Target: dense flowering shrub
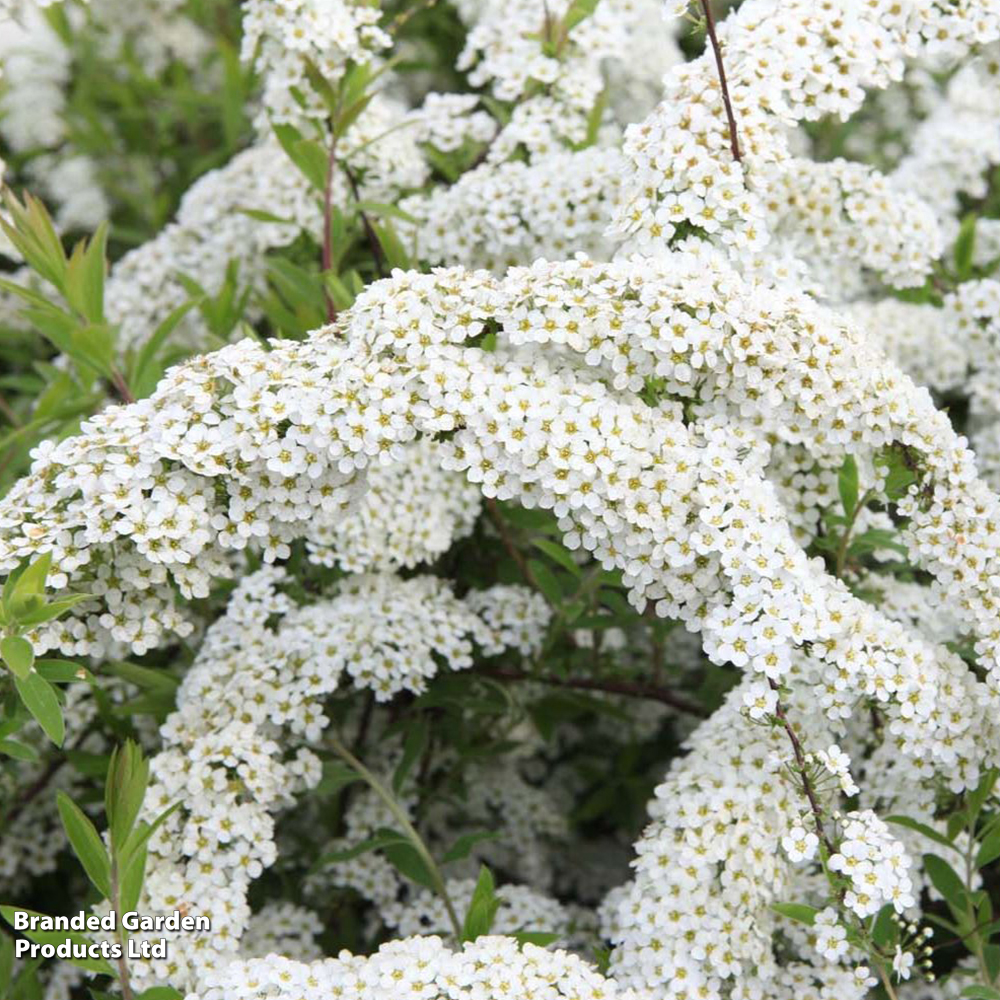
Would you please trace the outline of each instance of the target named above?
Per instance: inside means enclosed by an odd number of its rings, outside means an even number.
[[[49,0],[0,0],[0,358],[0,915],[0,997],[414,1000],[935,1000],[1000,998],[1000,402],[1000,3],[995,0],[548,0]]]

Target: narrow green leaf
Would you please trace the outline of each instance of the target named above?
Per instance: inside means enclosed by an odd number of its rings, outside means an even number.
[[[73,594],[60,597],[39,606],[36,610],[28,611],[18,616],[19,623],[23,626],[33,627],[46,622],[60,618],[64,614],[73,607],[82,602],[92,599],[90,594]]]
[[[562,935],[549,932],[518,931],[511,935],[520,945],[531,944],[540,947],[546,947],[557,942],[561,939]]]
[[[411,843],[408,841],[404,843],[390,844],[383,847],[383,852],[385,856],[404,876],[418,884],[434,890],[436,888],[434,878],[425,863]]]
[[[376,832],[373,836],[342,850],[330,851],[320,856],[310,868],[311,873],[330,865],[343,863],[370,851],[401,844],[408,845],[410,842],[406,836],[395,830],[384,829]]]
[[[65,734],[65,726],[58,697],[53,687],[40,674],[33,672],[23,678],[15,676],[15,685],[22,702],[39,724],[50,740],[58,746],[62,745]]]
[[[964,913],[966,893],[964,883],[947,861],[932,853],[923,854],[925,870],[932,883],[956,914]]]
[[[127,741],[123,746],[116,748],[111,757],[105,788],[105,807],[111,833],[113,849],[118,850],[124,845],[134,825],[143,801],[148,780],[148,763],[143,756],[140,746],[131,741]]]
[[[78,932],[70,931],[43,931],[27,930],[21,932],[30,940],[39,944],[51,944],[57,946],[68,940],[79,945],[90,945],[95,944],[92,939]],[[104,959],[69,959],[74,965],[96,975],[114,976],[113,968]],[[38,912],[8,905],[0,905],[0,913],[11,927],[15,927],[15,913],[22,912],[37,917],[44,916]]]
[[[815,922],[815,917],[819,911],[815,908],[804,904],[788,903],[774,903],[771,907],[775,912],[790,919],[808,926],[813,926]]]
[[[351,768],[339,761],[324,761],[322,769],[322,776],[315,790],[316,794],[325,795],[334,795],[347,786],[362,780],[361,776]]]
[[[972,275],[975,244],[975,234],[977,219],[975,214],[971,213],[966,215],[962,221],[958,235],[955,242],[954,255],[956,274],[960,281],[967,280]]]
[[[31,671],[34,661],[34,652],[30,642],[21,636],[9,636],[0,640],[0,655],[7,666],[16,677],[22,679],[27,678]]]
[[[12,758],[28,762],[34,762],[38,760],[39,756],[36,750],[28,745],[12,739],[0,739],[0,753]]]
[[[110,862],[102,840],[90,820],[65,792],[57,791],[57,806],[64,829],[76,855],[91,881],[106,899],[111,897],[110,871]]]
[[[399,763],[393,775],[392,784],[393,790],[398,794],[416,761],[422,756],[428,743],[430,728],[426,718],[421,718],[409,728],[404,742],[403,753]]]
[[[554,573],[541,560],[529,559],[527,565],[538,588],[552,605],[558,606],[562,601],[563,596],[562,589]]]
[[[0,933],[0,997],[6,997],[13,978],[14,948],[13,940],[7,933]]]
[[[500,839],[503,835],[497,831],[481,831],[460,836],[446,853],[441,857],[441,863],[445,864],[464,859],[468,856],[475,845],[481,842]]]
[[[975,985],[964,988],[960,994],[960,997],[966,1000],[1000,1000],[1000,991],[992,987],[981,985]]]
[[[51,683],[71,683],[83,681],[95,683],[94,675],[86,668],[79,664],[71,661],[52,659],[44,659],[35,661],[35,669],[43,678]]]
[[[857,507],[859,496],[859,481],[857,464],[853,456],[846,456],[838,474],[838,489],[841,501],[845,514],[848,519],[852,518]]]
[[[929,826],[905,816],[897,815],[886,817],[886,822],[905,827],[922,834],[938,844],[957,850],[951,840]]]
[[[494,879],[488,867],[482,864],[474,892],[463,924],[462,941],[471,941],[490,932],[500,901],[496,896]]]
[[[985,838],[982,842],[977,853],[975,862],[976,868],[981,868],[991,863],[1000,856],[1000,827],[997,827],[989,834]]]
[[[552,559],[578,579],[582,576],[583,571],[573,558],[569,550],[558,543],[543,539],[535,539],[532,544]]]

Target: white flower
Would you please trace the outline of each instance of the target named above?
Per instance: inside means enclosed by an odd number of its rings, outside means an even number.
[[[893,970],[900,980],[905,980],[910,978],[915,959],[913,953],[909,951],[903,951],[901,946],[897,945],[892,965]]]
[[[782,838],[782,845],[791,862],[796,863],[806,860],[810,860],[815,856],[819,843],[817,835],[810,831],[806,831],[802,826],[794,826],[790,833]]]
[[[774,714],[778,701],[778,694],[764,682],[756,682],[750,686],[743,696],[743,702],[751,719],[759,721]]]

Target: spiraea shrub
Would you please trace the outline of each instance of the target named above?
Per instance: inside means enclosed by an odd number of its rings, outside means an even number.
[[[0,0],[0,1000],[1000,1000],[1000,0]]]

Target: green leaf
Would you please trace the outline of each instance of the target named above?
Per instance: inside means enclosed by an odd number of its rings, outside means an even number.
[[[383,219],[380,223],[371,223],[371,228],[375,232],[378,243],[384,255],[387,264],[390,269],[397,268],[405,270],[411,269],[413,265],[409,254],[394,227],[389,219]]]
[[[424,752],[427,746],[430,732],[430,728],[426,718],[422,718],[410,727],[405,740],[401,759],[393,775],[392,784],[393,790],[398,794],[413,766]]]
[[[997,975],[1000,974],[1000,945],[996,944],[988,944],[983,947],[983,956],[987,974],[991,981],[996,981]],[[981,928],[980,931],[984,937],[988,936],[990,932],[985,928]]]
[[[28,762],[34,762],[38,760],[39,756],[36,750],[28,745],[12,739],[0,739],[0,753],[12,758]]]
[[[520,945],[529,944],[535,945],[541,947],[546,947],[560,940],[562,936],[556,933],[544,932],[519,931],[511,935]]]
[[[872,923],[871,933],[873,942],[881,948],[888,946],[893,939],[897,926],[894,919],[895,910],[893,904],[887,904],[879,910]]]
[[[85,320],[92,324],[102,324],[104,320],[104,286],[106,267],[106,248],[108,225],[103,221],[89,242],[81,241],[75,246],[69,260],[66,275],[66,300]]]
[[[343,863],[370,851],[401,844],[410,844],[408,838],[403,834],[395,830],[383,829],[376,832],[373,836],[342,850],[328,852],[320,856],[310,868],[311,873],[329,865]]]
[[[102,668],[102,672],[106,672],[123,679],[144,690],[155,691],[173,695],[180,682],[173,674],[161,669],[154,669],[123,661],[112,660],[105,663]]]
[[[846,456],[838,474],[838,490],[845,514],[849,521],[853,517],[858,504],[859,496],[859,481],[857,464],[853,456]]]
[[[779,914],[797,922],[810,926],[814,926],[816,914],[820,911],[815,908],[804,904],[788,903],[776,903],[771,906],[772,910]]]
[[[65,792],[57,791],[57,806],[63,826],[72,847],[88,876],[103,897],[110,898],[111,894],[110,869],[110,861],[100,836],[90,820]]]
[[[959,996],[968,1000],[1000,1000],[1000,991],[991,987],[980,985],[975,985],[964,988]]]
[[[480,869],[478,880],[463,924],[462,941],[472,941],[480,936],[489,934],[500,902],[495,893],[495,883],[490,869],[483,865]]]
[[[465,834],[459,837],[448,851],[441,857],[441,863],[446,864],[467,858],[473,847],[477,844],[485,841],[501,839],[503,835],[497,831],[480,831],[473,833]]]
[[[599,0],[573,0],[568,9],[563,20],[564,30],[567,34],[580,23],[593,15],[597,7]]]
[[[24,613],[18,617],[19,623],[23,626],[33,627],[48,621],[57,619],[79,603],[92,599],[90,594],[72,594],[63,596],[42,605],[35,610]]]
[[[985,771],[977,787],[968,796],[968,806],[973,822],[977,819],[984,804],[990,797],[996,784],[998,776],[998,768],[992,767]]]
[[[557,543],[543,539],[535,539],[532,544],[543,552],[578,579],[584,575],[581,567],[576,563],[568,549]]]
[[[43,597],[45,590],[45,583],[51,566],[52,554],[51,550],[41,555],[32,562],[19,574],[9,595],[5,595],[5,601],[13,614],[18,615],[19,609],[19,604],[32,597]]]
[[[115,851],[122,849],[132,829],[141,807],[147,786],[149,766],[139,746],[131,741],[127,741],[124,745],[115,749],[111,756],[105,788],[105,808],[111,833],[112,847]]]
[[[13,940],[7,933],[0,933],[0,997],[6,997],[13,978],[14,948]]]
[[[39,944],[51,944],[57,946],[68,940],[76,944],[87,945],[94,944],[93,940],[79,932],[69,931],[48,931],[26,930],[21,932],[30,940]],[[93,974],[113,976],[114,972],[108,962],[102,959],[68,959],[72,964]],[[44,916],[38,912],[8,905],[0,905],[0,913],[11,927],[15,927],[15,914],[19,912],[26,913],[30,916],[39,917]]]
[[[905,827],[922,834],[937,843],[955,850],[957,849],[951,840],[929,826],[905,816],[897,815],[886,817],[886,822]]]
[[[162,372],[162,365],[157,364],[157,358],[162,347],[184,317],[197,303],[197,299],[192,298],[183,303],[168,314],[142,346],[135,358],[128,381],[135,398],[144,398],[152,392]]]
[[[134,851],[125,867],[120,880],[118,904],[122,912],[134,911],[140,898],[143,883],[147,856],[147,847],[145,842]]]
[[[329,760],[323,762],[321,779],[315,790],[315,794],[330,796],[336,794],[347,786],[363,779],[359,774],[342,762],[335,760]]]
[[[42,728],[51,741],[58,746],[62,745],[65,734],[65,726],[58,697],[53,687],[40,674],[33,672],[26,677],[15,677],[15,685],[23,703]]]
[[[34,652],[30,642],[21,636],[9,636],[0,640],[0,655],[7,666],[16,677],[22,679],[27,678],[31,671],[34,661]]]
[[[975,244],[975,230],[977,219],[976,214],[970,213],[963,218],[954,248],[955,271],[959,281],[968,280],[972,275]]]
[[[562,601],[562,590],[554,573],[540,560],[528,559],[527,566],[538,588],[552,605],[558,606]]]
[[[322,191],[325,187],[329,153],[313,140],[304,139],[293,126],[284,124],[273,126],[274,133],[285,152],[316,190]]]
[[[120,853],[121,864],[128,866],[132,861],[134,856],[140,851],[144,852],[149,840],[156,831],[166,820],[170,816],[181,807],[182,801],[177,801],[163,810],[150,824],[142,820],[137,824],[128,838]]]
[[[51,683],[71,683],[83,681],[90,683],[96,683],[94,676],[90,671],[81,665],[71,661],[52,659],[44,659],[35,661],[35,669],[43,678]]]
[[[966,893],[964,883],[947,861],[932,853],[923,854],[925,870],[933,885],[956,913],[964,913]]]
[[[392,865],[407,878],[432,890],[436,889],[435,881],[424,861],[408,839],[405,843],[390,844],[383,847],[383,852]]]
[[[148,989],[137,995],[136,1000],[183,1000],[184,994],[174,988],[166,986],[156,986]]]
[[[996,827],[985,837],[980,846],[976,856],[975,864],[977,868],[981,868],[991,863],[1000,856],[1000,827]]]

